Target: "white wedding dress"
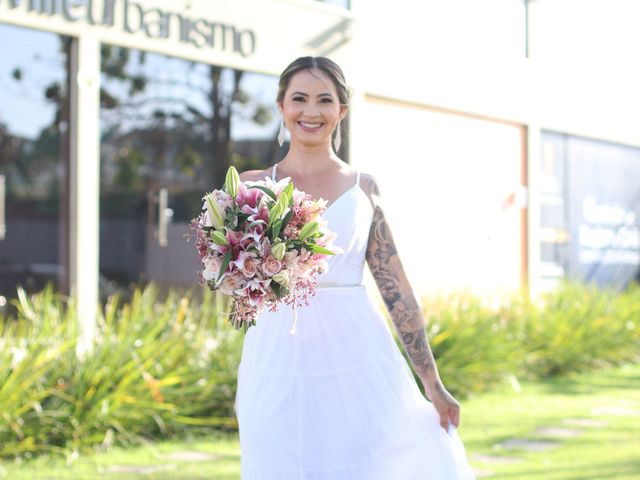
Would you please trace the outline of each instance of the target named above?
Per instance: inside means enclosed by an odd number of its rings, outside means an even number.
[[[454,426],[447,432],[440,426],[437,411],[422,394],[383,317],[361,283],[373,210],[368,198],[360,187],[359,174],[356,183],[329,206],[324,215],[331,230],[337,232],[336,244],[345,252],[329,258],[329,270],[321,277],[316,296],[310,298],[309,306],[298,307],[297,334],[291,335],[292,309],[283,304],[277,312],[264,311],[246,334],[238,374],[236,404],[241,450],[242,480],[466,480],[475,478],[467,462],[463,445]]]

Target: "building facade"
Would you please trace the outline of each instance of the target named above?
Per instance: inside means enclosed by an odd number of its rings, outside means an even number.
[[[356,37],[361,42],[365,121],[353,123],[354,162],[367,161],[389,191],[414,205],[423,205],[427,232],[418,238],[429,246],[421,250],[410,230],[412,212],[394,206],[392,213],[403,234],[399,241],[403,251],[418,252],[407,269],[427,291],[465,288],[489,292],[527,285],[534,293],[552,288],[565,278],[621,287],[638,278],[640,245],[640,95],[634,85],[640,81],[640,70],[633,60],[640,52],[640,32],[633,26],[640,18],[640,5],[632,0],[607,2],[572,0],[423,1],[419,7],[409,0],[393,3],[399,19],[395,29],[389,13],[363,2],[357,16],[362,34]],[[400,169],[386,170],[385,165],[391,156],[411,171],[409,177]],[[367,133],[355,129],[367,130],[370,138],[386,139],[375,145],[366,143]]]
[[[640,51],[639,9],[635,0],[529,0],[393,2],[288,0],[1,0],[0,13],[0,293],[6,298],[19,282],[35,287],[49,279],[77,296],[83,317],[93,318],[97,302],[114,289],[150,281],[169,286],[193,285],[197,266],[193,246],[184,239],[203,192],[212,189],[231,162],[241,169],[271,165],[286,153],[275,143],[279,120],[274,101],[278,73],[299,55],[327,55],[342,65],[353,90],[347,141],[339,154],[359,169],[378,177],[389,218],[408,274],[419,293],[468,289],[488,293],[527,287],[541,292],[565,277],[621,287],[637,277],[640,262],[640,97],[635,86],[640,82],[633,60]]]

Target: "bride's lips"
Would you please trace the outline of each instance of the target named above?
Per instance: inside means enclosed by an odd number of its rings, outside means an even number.
[[[324,125],[324,123],[316,122],[304,122],[298,121],[297,123],[301,128],[302,130],[310,132],[316,132],[320,130]]]

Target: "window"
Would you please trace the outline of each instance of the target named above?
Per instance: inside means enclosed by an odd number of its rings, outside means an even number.
[[[189,233],[189,222],[200,210],[204,193],[221,186],[229,163],[240,170],[266,168],[285,154],[276,141],[280,121],[275,102],[278,78],[194,62],[136,50],[104,45],[102,51],[101,134],[101,212],[100,269],[105,276],[121,285],[139,281],[152,281],[167,285],[192,285],[196,283],[197,258],[194,246],[183,237]]]
[[[640,281],[640,187],[635,179],[640,178],[640,149],[552,132],[543,132],[542,144],[540,197],[541,201],[541,259],[543,267],[543,281],[550,284],[564,278],[622,288],[632,281]]]
[[[0,44],[13,46],[4,49],[0,61],[0,197],[1,218],[0,233],[0,317],[8,304],[8,299],[16,295],[16,286],[20,285],[30,292],[35,292],[51,282],[65,290],[68,284],[66,268],[68,254],[68,173],[69,145],[67,135],[69,120],[69,104],[67,96],[67,73],[70,39],[59,35],[0,24]]]

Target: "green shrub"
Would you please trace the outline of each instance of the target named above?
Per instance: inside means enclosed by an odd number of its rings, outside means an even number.
[[[458,294],[435,300],[425,305],[424,312],[427,322],[427,331],[431,347],[437,362],[439,373],[448,389],[456,395],[464,397],[471,393],[485,391],[510,376],[519,375],[521,366],[521,355],[519,333],[509,322],[509,318],[504,316],[500,310],[483,305],[480,299],[468,294]]]
[[[149,286],[142,291],[136,291],[130,303],[119,306],[117,297],[111,297],[98,321],[98,329],[93,350],[79,362],[75,350],[78,333],[75,309],[49,290],[29,299],[21,292],[18,317],[3,328],[2,339],[6,347],[0,357],[0,371],[4,374],[0,399],[0,456],[11,456],[44,451],[55,451],[74,456],[85,447],[140,441],[158,434],[172,434],[187,428],[200,427],[237,428],[233,407],[235,395],[235,377],[240,354],[242,337],[227,325],[224,314],[225,302],[210,294],[194,305],[189,295],[180,296],[170,293],[165,300],[159,301],[155,287]]]
[[[75,346],[76,330],[76,323],[69,310],[64,308],[62,298],[49,289],[30,300],[23,290],[19,290],[18,318],[14,320],[5,320],[0,327],[0,456],[17,455],[48,450],[58,451],[60,446],[49,442],[50,431],[44,426],[50,423],[55,416],[55,412],[50,412],[43,407],[55,391],[55,373],[59,360],[72,352]]]
[[[566,284],[534,301],[524,292],[489,301],[466,293],[457,293],[437,298],[429,297],[423,300],[423,312],[427,320],[427,333],[441,377],[449,391],[462,398],[489,389],[498,382],[523,378],[532,380],[640,360],[640,289],[636,286],[621,292],[575,284]]]
[[[638,288],[633,288],[621,293],[610,290],[581,285],[565,284],[556,290],[541,297],[537,305],[529,304],[520,317],[511,318],[513,322],[520,325],[522,332],[524,357],[523,364],[530,377],[537,378],[559,375],[638,360],[640,353],[640,292]]]
[[[204,429],[237,429],[233,407],[243,336],[226,322],[227,301],[203,289],[182,294],[172,291],[162,298],[154,286],[135,291],[130,302],[120,304],[118,297],[112,296],[100,313],[93,350],[79,359],[75,351],[79,333],[75,304],[49,288],[30,298],[20,289],[15,319],[0,321],[0,459],[53,451],[72,459],[85,449],[125,443],[142,442],[157,435],[168,436]],[[640,361],[640,287],[620,293],[575,285],[566,285],[534,302],[525,293],[490,302],[465,293],[424,300],[424,311],[428,324],[427,331],[443,382],[457,396],[462,397],[488,389],[507,378],[540,378],[625,362]]]

